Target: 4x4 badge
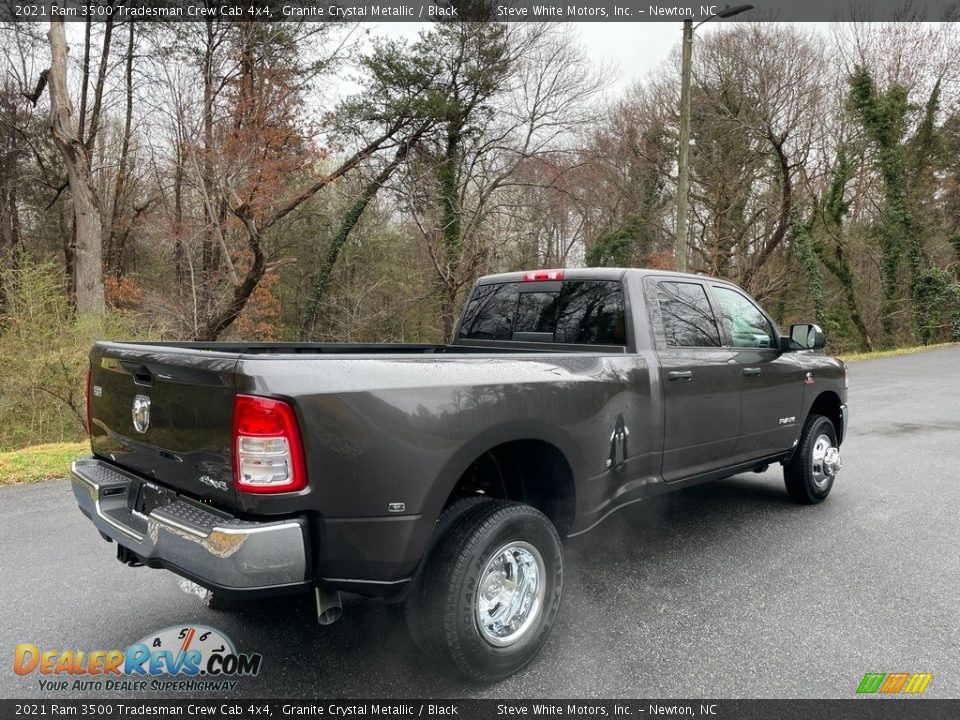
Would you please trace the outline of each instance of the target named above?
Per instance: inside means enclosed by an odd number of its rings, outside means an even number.
[[[201,483],[220,491],[226,492],[228,490],[228,486],[226,482],[222,480],[217,480],[208,475],[204,474],[197,479]]]

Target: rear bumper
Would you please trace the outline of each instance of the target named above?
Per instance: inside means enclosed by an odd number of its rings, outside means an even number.
[[[208,588],[246,594],[272,594],[297,591],[310,586],[306,519],[299,517],[264,522],[243,520],[179,495],[174,503],[153,509],[147,516],[136,512],[127,505],[133,476],[96,458],[85,458],[74,462],[71,469],[73,491],[80,508],[102,534],[135,554],[146,566],[167,568]]]

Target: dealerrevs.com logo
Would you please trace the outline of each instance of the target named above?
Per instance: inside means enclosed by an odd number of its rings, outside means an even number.
[[[89,650],[41,648],[31,643],[17,644],[14,655],[14,673],[23,676],[37,675],[40,689],[46,691],[75,691],[79,690],[131,692],[142,691],[231,691],[237,686],[237,678],[256,676],[261,669],[262,657],[259,653],[238,653],[232,641],[218,629],[202,626],[174,626],[150,635],[122,650]]]

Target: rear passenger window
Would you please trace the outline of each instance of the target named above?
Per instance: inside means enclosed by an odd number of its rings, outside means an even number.
[[[517,305],[519,283],[504,283],[477,286],[467,305],[461,325],[460,338],[508,340],[512,338],[513,325]]]
[[[704,288],[696,283],[663,281],[658,283],[658,298],[666,343],[670,347],[719,347],[720,343],[718,327]]]
[[[486,339],[604,345],[626,345],[626,321],[622,284],[618,281],[566,281],[561,284],[554,282],[551,290],[539,290],[528,283],[509,283],[477,286],[465,309],[459,336],[465,339]]]

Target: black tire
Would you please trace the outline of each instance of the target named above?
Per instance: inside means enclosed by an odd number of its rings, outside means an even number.
[[[828,497],[835,481],[834,475],[823,476],[822,472],[818,475],[814,462],[814,449],[819,438],[826,436],[833,447],[837,446],[836,430],[829,418],[811,413],[805,422],[798,445],[791,459],[784,467],[784,476],[787,492],[794,501],[804,504],[818,504]]]
[[[423,604],[423,627],[431,654],[450,663],[467,678],[479,682],[494,682],[519,671],[537,655],[549,636],[561,602],[563,573],[562,546],[556,529],[546,516],[528,505],[489,499],[476,503],[460,516],[439,541],[425,568],[417,598],[410,599]],[[528,585],[533,599],[529,613],[520,612],[521,621],[512,633],[502,627],[482,632],[479,617],[480,582],[484,578],[498,580],[486,573],[497,559],[508,556],[527,565],[525,571],[516,563],[502,577],[513,573],[512,587]],[[488,601],[493,608],[510,608],[499,600]],[[496,630],[503,631],[503,635],[495,638]]]
[[[407,625],[409,633],[415,645],[427,656],[436,656],[440,650],[427,628],[427,619],[430,613],[429,600],[423,593],[423,578],[426,560],[413,579],[413,585],[406,599],[399,607],[400,615]],[[443,512],[438,520],[429,545],[424,557],[429,559],[452,526],[468,511],[479,503],[485,502],[489,499],[478,495],[456,500]]]

